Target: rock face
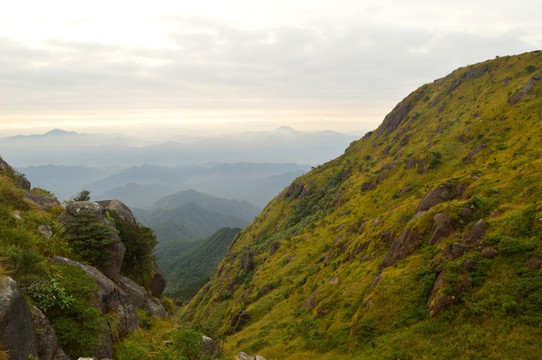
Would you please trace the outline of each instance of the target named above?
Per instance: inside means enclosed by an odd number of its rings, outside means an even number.
[[[166,283],[165,275],[163,271],[159,265],[154,260],[153,269],[153,274],[151,278],[148,282],[145,287],[150,291],[152,295],[159,298],[162,294],[164,289],[165,289]]]
[[[32,319],[36,330],[38,345],[38,355],[40,360],[68,359],[64,352],[58,348],[57,338],[54,330],[51,326],[48,319],[37,307],[33,306],[31,308]]]
[[[38,342],[30,310],[26,302],[15,281],[9,277],[5,276],[0,278],[0,340],[10,355],[10,360],[28,360],[30,355],[38,357]]]
[[[134,307],[131,303],[127,294],[109,278],[92,266],[82,264],[66,258],[56,257],[54,263],[62,263],[78,267],[85,271],[86,274],[93,277],[98,287],[96,295],[95,307],[99,309],[104,314],[112,311],[117,313],[119,322],[119,333],[123,336],[135,330],[139,324],[139,318]],[[102,357],[111,357],[110,346],[111,333],[109,331],[103,334],[101,344],[103,346],[96,351]]]
[[[78,201],[67,204],[65,212],[60,216],[59,221],[64,224],[68,224],[75,220],[75,216],[82,211],[86,211],[90,212],[96,216],[96,221],[115,228],[115,224],[107,217],[105,208],[96,202],[88,201]],[[104,249],[109,255],[103,264],[99,265],[100,271],[115,282],[118,281],[118,278],[126,249],[124,245],[116,233],[111,234],[113,242]]]
[[[126,293],[131,304],[136,308],[145,310],[149,312],[153,315],[159,317],[166,317],[167,313],[162,303],[157,299],[148,294],[144,287],[139,285],[130,279],[124,276],[120,276],[119,281],[119,285],[124,292]]]
[[[480,219],[479,221],[475,223],[471,229],[464,235],[463,241],[467,244],[471,245],[475,244],[480,245],[484,236],[486,232],[485,224],[484,220]]]

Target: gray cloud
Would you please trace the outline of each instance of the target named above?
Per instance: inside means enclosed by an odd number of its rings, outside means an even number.
[[[287,109],[336,109],[368,106],[376,102],[398,101],[416,87],[445,75],[457,67],[494,57],[532,50],[531,45],[520,41],[526,30],[501,35],[485,36],[463,32],[443,33],[422,29],[358,24],[340,27],[319,28],[283,27],[248,31],[198,18],[180,19],[170,38],[177,47],[163,49],[131,48],[93,43],[49,40],[36,49],[5,39],[0,39],[0,114],[11,114],[37,112],[53,112],[57,114],[85,109],[121,110],[161,109],[165,110],[208,109],[219,111],[226,108],[254,110],[270,105]]]

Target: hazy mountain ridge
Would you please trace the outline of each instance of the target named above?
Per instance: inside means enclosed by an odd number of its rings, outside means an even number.
[[[413,92],[390,112],[378,129],[352,144],[343,155],[300,177],[270,202],[253,223],[239,234],[212,279],[189,304],[184,319],[194,327],[224,338],[226,353],[256,352],[270,358],[415,359],[454,358],[536,358],[542,351],[539,340],[542,321],[542,218],[541,87],[542,51],[504,57],[460,69]]]

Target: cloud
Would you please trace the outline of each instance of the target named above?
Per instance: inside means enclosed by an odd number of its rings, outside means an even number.
[[[162,111],[227,111],[232,109],[258,112],[274,109],[331,113],[360,108],[386,105],[383,114],[416,87],[445,75],[457,67],[494,57],[532,50],[532,45],[521,40],[527,30],[522,28],[505,34],[483,35],[460,31],[444,32],[426,28],[384,24],[363,24],[323,25],[319,27],[299,26],[279,26],[257,29],[246,29],[203,18],[171,18],[170,47],[150,48],[53,39],[31,46],[8,39],[0,39],[0,114],[48,114],[138,111],[156,109]]]

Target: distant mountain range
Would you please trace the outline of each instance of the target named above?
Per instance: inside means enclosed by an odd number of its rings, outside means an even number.
[[[50,164],[78,166],[83,165],[92,167],[115,166],[127,167],[148,164],[163,166],[174,166],[205,163],[211,161],[230,163],[244,162],[271,163],[299,163],[317,165],[329,160],[343,152],[350,142],[358,138],[360,134],[344,134],[332,131],[303,132],[287,127],[282,127],[272,131],[233,133],[211,137],[195,137],[183,135],[173,136],[167,141],[161,142],[129,137],[117,134],[87,134],[55,129],[43,134],[0,138],[0,153],[17,168]]]

